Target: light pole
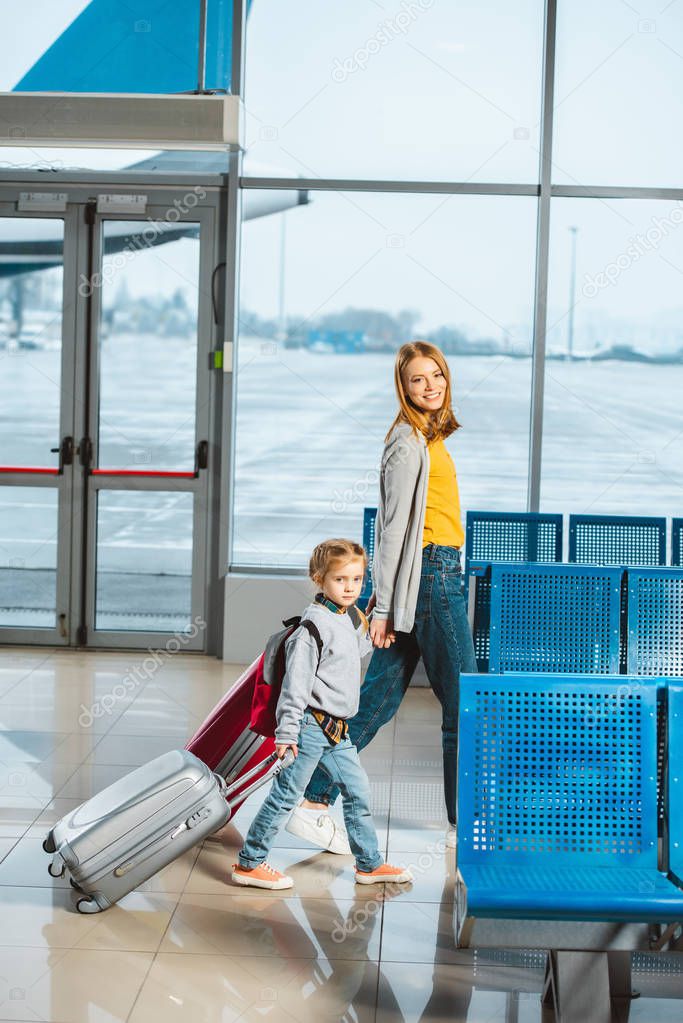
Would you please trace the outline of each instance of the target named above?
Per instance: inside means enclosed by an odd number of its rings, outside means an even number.
[[[574,314],[575,298],[576,268],[576,236],[579,228],[575,226],[570,226],[569,230],[571,234],[571,257],[570,278],[569,301],[568,327],[567,338],[567,357],[571,361],[573,357]]]
[[[285,283],[286,232],[286,213],[281,212],[280,235],[279,279],[278,312],[278,333],[277,342],[284,342],[287,333],[286,326]]]

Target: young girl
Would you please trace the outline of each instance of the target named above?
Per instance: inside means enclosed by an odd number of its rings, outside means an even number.
[[[348,841],[356,860],[355,878],[358,883],[405,882],[412,880],[410,871],[383,863],[371,814],[369,782],[348,733],[346,719],[358,710],[362,656],[372,648],[365,616],[353,606],[360,595],[367,557],[361,545],[349,540],[326,540],[315,548],[310,561],[309,574],[321,591],[301,615],[315,626],[322,642],[320,648],[308,629],[299,627],[287,638],[285,646],[286,668],[276,712],[276,752],[281,759],[290,748],[295,759],[274,778],[270,792],[253,820],[237,863],[232,866],[232,879],[235,884],[278,890],[291,887],[294,881],[265,862],[278,831],[301,797],[317,766],[342,793]]]
[[[461,549],[464,539],[455,466],[443,440],[460,427],[452,411],[450,373],[442,351],[429,343],[418,341],[403,345],[397,355],[394,374],[399,411],[385,439],[381,468],[373,570],[374,592],[367,608],[374,610],[370,632],[375,649],[361,691],[359,711],[349,723],[350,736],[359,750],[367,745],[379,729],[396,714],[421,655],[430,684],[442,707],[442,736],[445,798],[448,823],[446,844],[456,846],[456,792],[458,688],[460,672],[477,672],[474,648],[465,609],[461,573]],[[287,830],[333,851],[345,851],[338,826],[313,829],[307,824],[306,811],[325,811],[338,795],[338,789],[322,771],[316,771],[307,787],[304,800],[290,820]]]

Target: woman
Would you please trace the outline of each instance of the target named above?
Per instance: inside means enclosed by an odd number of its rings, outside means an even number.
[[[397,355],[394,377],[400,410],[385,439],[381,468],[373,570],[374,590],[367,609],[375,609],[370,627],[374,650],[361,691],[359,711],[348,723],[350,737],[359,750],[366,746],[381,727],[396,714],[421,655],[429,682],[442,707],[442,735],[445,797],[448,823],[446,844],[456,846],[456,797],[458,686],[460,672],[476,672],[475,654],[464,603],[460,558],[464,537],[455,467],[443,441],[460,427],[451,408],[450,372],[442,352],[430,343],[418,341],[403,345]],[[333,852],[349,853],[348,841],[342,827],[326,812],[340,792],[321,768],[316,769],[300,806],[294,810],[286,829]]]

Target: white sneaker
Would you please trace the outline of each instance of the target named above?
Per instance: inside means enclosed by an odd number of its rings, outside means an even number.
[[[445,837],[445,843],[448,848],[457,848],[457,830],[456,826],[449,823],[447,829]]]
[[[334,820],[328,812],[305,809],[299,806],[294,809],[285,828],[288,832],[306,840],[332,853],[344,855],[350,854],[351,850],[347,835],[343,826]]]

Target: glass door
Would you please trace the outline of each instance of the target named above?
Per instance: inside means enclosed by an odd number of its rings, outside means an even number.
[[[21,207],[42,206],[34,194],[19,194],[14,201],[0,201],[0,636],[4,642],[68,644],[71,624],[69,583],[71,496],[73,449],[73,395],[75,303],[75,262],[76,214],[62,203],[52,201],[52,207],[65,207],[58,213],[34,213]]]
[[[22,193],[9,186],[0,190],[0,643],[12,643],[200,650],[206,648],[208,493],[213,392],[219,382],[210,362],[215,328],[212,284],[217,256],[215,218],[219,193],[166,188],[151,195],[100,194],[97,186],[62,186],[52,192]]]
[[[83,444],[87,473],[83,480],[85,513],[83,553],[84,613],[80,641],[95,646],[145,646],[182,643],[184,649],[204,648],[204,600],[206,588],[207,470],[209,451],[209,365],[212,326],[210,289],[201,285],[211,277],[211,210],[203,210],[169,224],[167,207],[150,207],[143,218],[118,218],[94,213],[91,217],[92,271],[82,287],[89,301],[83,374],[87,380],[86,435]]]

